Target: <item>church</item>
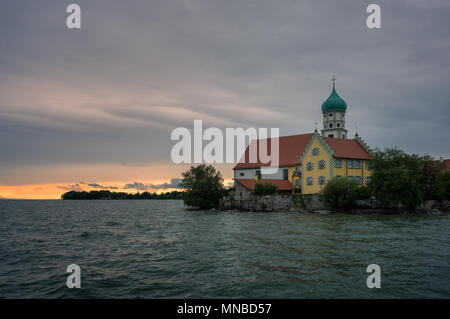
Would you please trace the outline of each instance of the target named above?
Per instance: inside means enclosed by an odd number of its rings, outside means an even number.
[[[234,168],[234,180],[236,195],[245,197],[252,193],[256,183],[271,183],[277,186],[279,192],[287,192],[307,194],[319,193],[329,180],[334,177],[352,179],[356,180],[361,185],[368,185],[371,173],[370,169],[371,151],[365,142],[356,133],[354,139],[348,139],[348,132],[345,127],[345,119],[347,104],[336,92],[335,78],[333,75],[333,85],[331,94],[322,105],[323,127],[319,135],[317,127],[313,133],[279,137],[279,170],[273,174],[264,174],[262,168],[269,164],[262,164],[258,159],[255,164],[248,161],[250,144],[244,153],[243,158]],[[260,143],[259,139],[251,143]]]

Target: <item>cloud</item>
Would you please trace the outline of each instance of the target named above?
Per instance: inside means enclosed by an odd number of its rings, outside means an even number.
[[[135,182],[126,184],[122,187],[125,189],[134,189],[142,191],[152,189],[162,189],[177,188],[181,188],[180,184],[182,180],[179,178],[172,178],[169,183],[153,184],[146,184],[139,182]]]
[[[64,190],[67,191],[83,191],[85,190],[81,188],[80,184],[76,183],[78,184],[66,185],[59,185],[56,187]]]
[[[93,188],[104,189],[109,189],[114,190],[119,188],[116,186],[111,186],[101,185],[97,183],[89,183],[91,184],[86,184],[89,186]]]
[[[177,188],[181,188],[180,185],[180,184],[182,180],[181,178],[172,178],[170,182],[171,183],[154,184],[150,184],[150,188],[155,189],[160,189]]]
[[[359,133],[372,147],[398,145],[407,151],[449,157],[448,142],[450,138],[448,105],[450,105],[448,63],[450,2],[443,0],[379,1],[382,11],[382,30],[368,30],[365,25],[367,3],[352,0],[294,1],[207,1],[203,0],[133,1],[132,5],[120,0],[78,1],[87,22],[79,32],[69,31],[64,24],[65,3],[56,1],[5,1],[0,14],[4,27],[0,28],[0,150],[8,150],[0,155],[2,182],[14,184],[39,175],[41,180],[48,178],[48,171],[69,164],[90,167],[101,164],[131,163],[153,165],[170,162],[170,132],[177,127],[192,128],[194,119],[204,119],[204,127],[279,127],[281,135],[313,132],[315,120],[321,122],[320,104],[330,95],[330,75],[337,74],[337,91],[348,103],[346,128],[352,138],[357,124]],[[129,183],[128,187],[141,190],[156,189],[162,185]],[[133,181],[142,177],[130,174],[119,180]],[[96,176],[89,180],[114,180]],[[65,181],[71,172],[67,171],[60,178]],[[168,172],[162,179],[176,175]]]
[[[129,189],[144,190],[148,190],[150,187],[150,185],[141,183],[136,181],[133,183],[126,184],[122,187],[125,189]]]

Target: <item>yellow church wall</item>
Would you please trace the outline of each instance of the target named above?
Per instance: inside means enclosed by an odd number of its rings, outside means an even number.
[[[350,176],[363,176],[363,168],[359,169],[355,169],[349,168],[347,170],[347,177]]]
[[[348,161],[352,159],[343,159],[343,168],[334,168],[333,175],[335,176],[339,175],[344,177],[353,176],[361,176],[363,180],[363,185],[366,185],[365,178],[367,176],[371,176],[371,173],[372,174],[370,170],[366,169],[366,160],[363,160],[363,163],[362,168],[355,169],[353,168],[348,168]]]
[[[311,194],[320,192],[325,185],[318,185],[318,176],[325,176],[326,180],[325,182],[328,182],[332,169],[330,165],[332,161],[330,161],[330,156],[322,145],[317,138],[313,137],[313,141],[309,148],[305,152],[304,156],[302,160],[302,168],[301,172],[302,174],[302,193],[307,194]],[[321,169],[318,168],[318,162],[321,160],[325,160],[326,165],[325,168]],[[316,156],[312,155],[312,151],[315,147],[319,149],[319,155]],[[308,177],[313,177],[313,184],[308,186],[306,181]],[[307,170],[307,163],[312,161],[313,165],[313,170]]]
[[[338,168],[334,167],[334,158],[333,161],[333,177],[338,176],[346,177],[346,160],[341,158],[336,158],[343,160],[343,166],[342,168]]]

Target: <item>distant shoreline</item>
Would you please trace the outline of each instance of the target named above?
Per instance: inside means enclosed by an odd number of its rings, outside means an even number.
[[[184,192],[180,191],[175,191],[157,194],[148,192],[139,193],[139,192],[132,194],[133,193],[117,192],[112,192],[108,190],[90,191],[91,192],[83,191],[70,191],[65,193],[61,195],[61,200],[141,200],[164,199],[183,199]]]
[[[129,200],[141,201],[146,200],[184,200],[181,198],[158,198],[140,199],[133,199],[123,198],[125,199],[119,198],[95,198],[93,199],[86,198],[82,199],[53,199],[54,200],[72,201],[85,200],[91,201],[102,200],[110,200],[112,201]],[[51,200],[53,200],[52,199],[48,199]]]

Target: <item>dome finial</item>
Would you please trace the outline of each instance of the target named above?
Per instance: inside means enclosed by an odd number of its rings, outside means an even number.
[[[347,105],[345,101],[338,95],[335,89],[336,76],[334,75],[333,75],[331,80],[333,85],[331,94],[330,95],[326,101],[322,104],[322,111],[323,113],[331,111],[341,111],[345,112],[347,107]]]

